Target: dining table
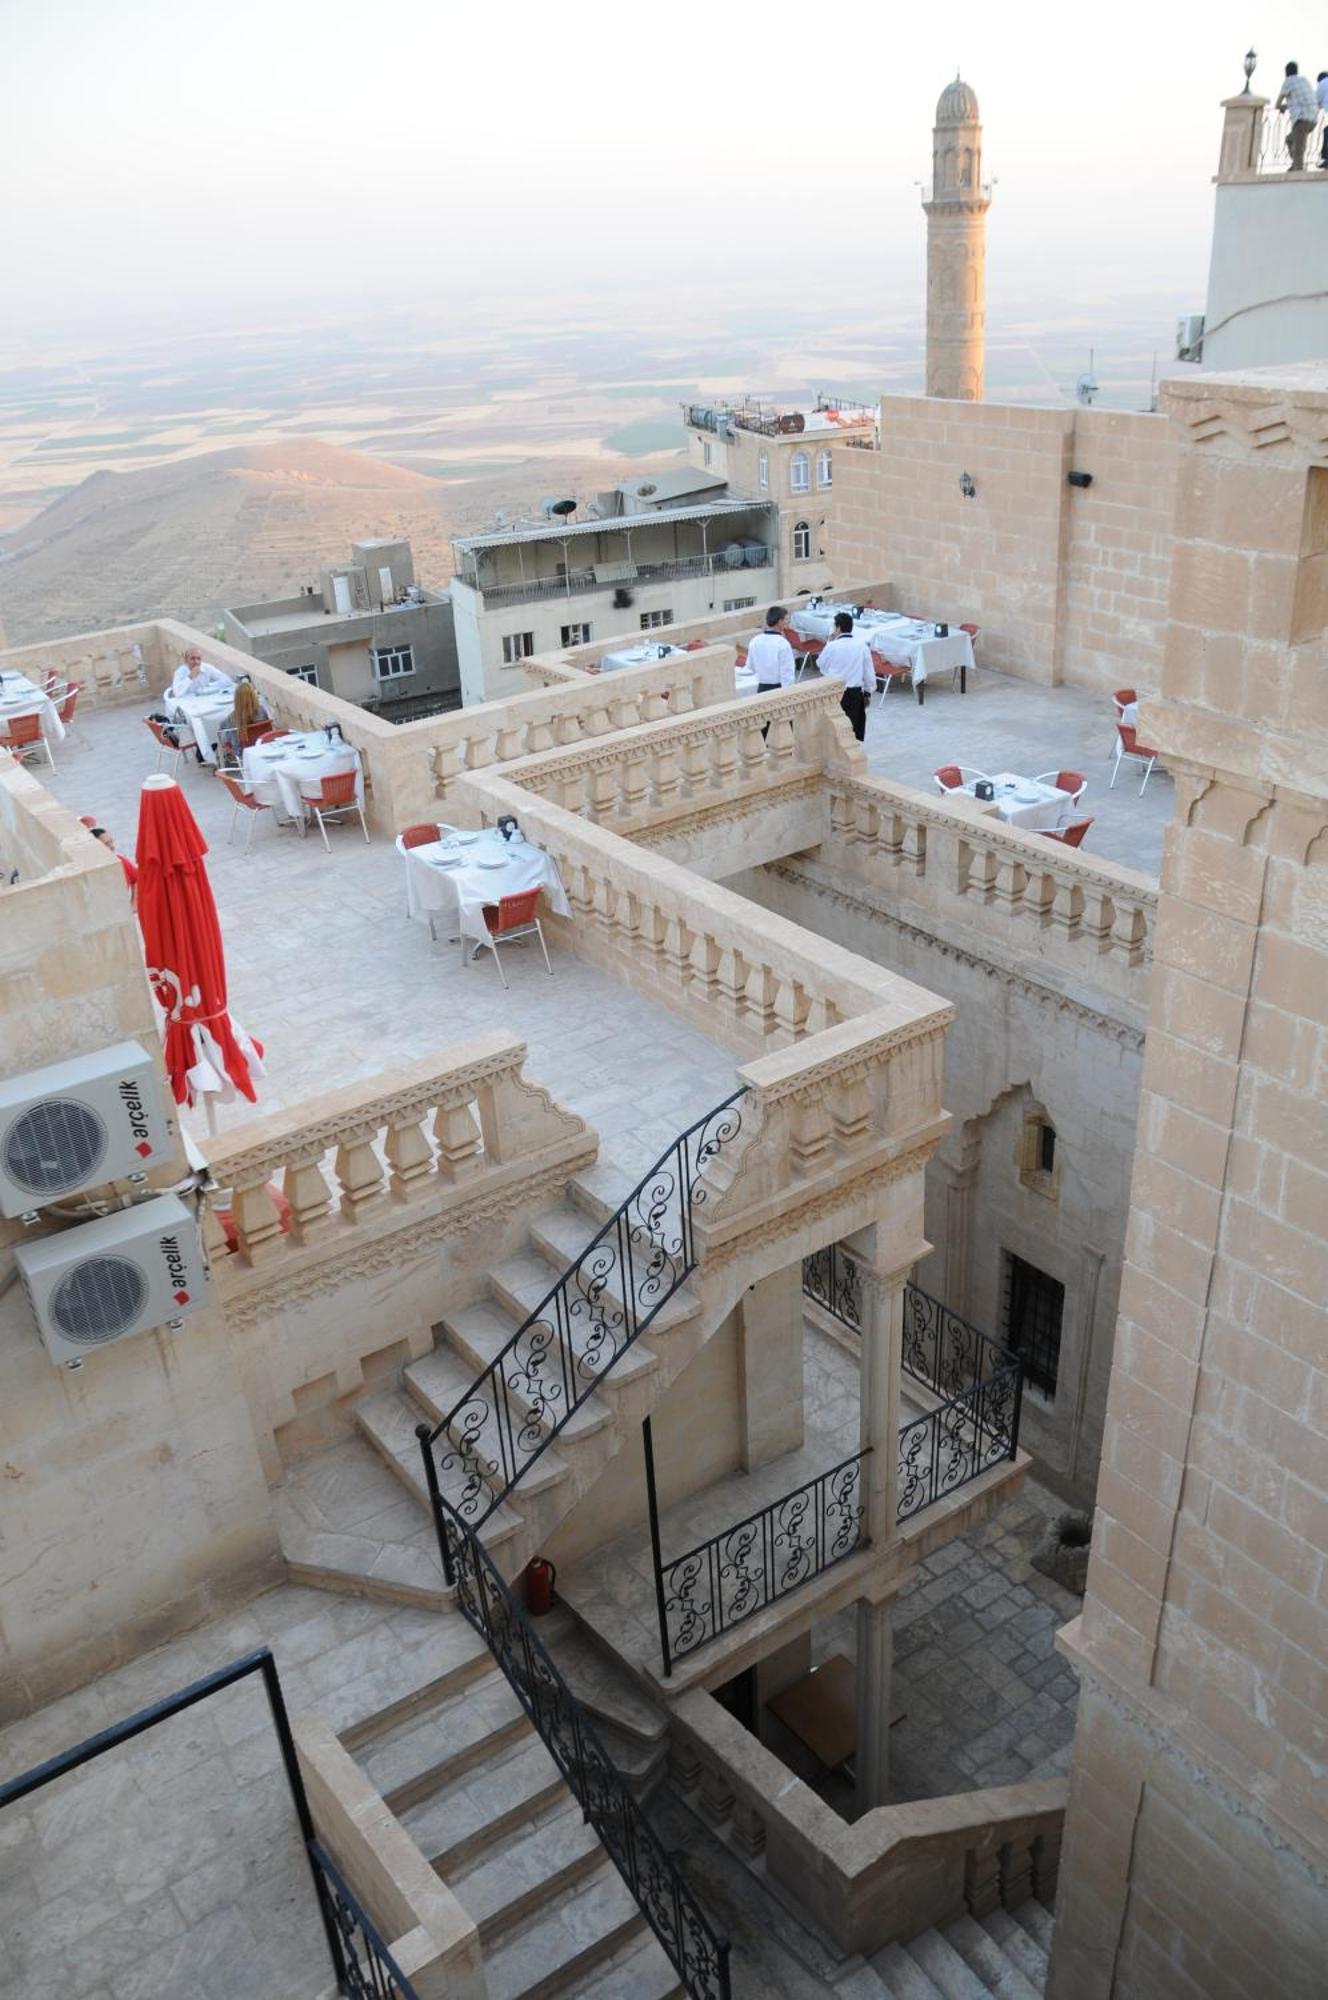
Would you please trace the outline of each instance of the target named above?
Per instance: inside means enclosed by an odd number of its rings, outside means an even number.
[[[217,763],[216,739],[218,732],[231,713],[234,705],[234,694],[172,697],[168,694],[164,699],[166,712],[174,722],[185,724],[190,730],[200,755],[207,764]]]
[[[666,642],[642,642],[636,645],[605,654],[599,660],[597,671],[606,672],[652,664],[681,654],[685,649]]]
[[[48,743],[62,741],[66,733],[56,706],[40,684],[13,670],[5,670],[0,676],[0,734],[10,720],[19,716],[35,715],[39,718],[43,736]]]
[[[1072,794],[1044,782],[1003,771],[991,777],[995,795],[991,801],[978,801],[992,806],[1007,823],[1025,830],[1040,831],[1058,830],[1069,823],[1074,813],[1074,798]],[[971,797],[975,797],[974,780],[962,788]]]
[[[967,674],[974,661],[971,635],[955,624],[942,633],[937,623],[857,604],[813,600],[791,612],[789,623],[798,638],[823,641],[836,635],[835,616],[844,611],[854,618],[853,633],[865,641],[883,665],[908,671],[920,704],[924,702],[928,675],[949,669],[959,670],[961,695],[967,691]]]
[[[554,914],[571,915],[571,909],[558,868],[549,854],[517,833],[508,841],[497,828],[474,830],[440,824],[438,841],[408,847],[396,842],[406,864],[407,915],[436,929],[441,922],[451,935],[482,942],[489,935],[483,912],[486,906],[497,906],[502,896],[540,888]]]
[[[364,788],[362,761],[358,749],[340,738],[329,739],[327,731],[318,729],[304,732],[292,732],[274,740],[253,744],[242,753],[241,768],[244,785],[260,804],[272,807],[280,818],[306,828],[308,816],[307,799],[320,790],[323,778],[354,770],[356,777],[356,803],[363,807]]]

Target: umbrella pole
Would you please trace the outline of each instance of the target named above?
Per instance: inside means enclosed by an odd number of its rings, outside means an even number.
[[[204,1099],[205,1115],[209,1136],[216,1136],[217,1128],[215,1105],[212,1092],[204,1092]]]

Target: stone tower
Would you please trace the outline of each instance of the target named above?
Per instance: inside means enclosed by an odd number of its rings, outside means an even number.
[[[985,340],[985,254],[986,216],[991,200],[982,183],[980,114],[975,92],[957,76],[940,96],[935,117],[932,196],[923,203],[928,225],[927,262],[926,394],[965,400],[982,400],[984,392]]]

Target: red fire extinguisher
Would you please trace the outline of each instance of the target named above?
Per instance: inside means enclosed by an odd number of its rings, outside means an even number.
[[[545,1615],[551,1610],[553,1593],[556,1582],[556,1568],[549,1560],[536,1556],[528,1563],[524,1572],[524,1593],[526,1608],[531,1615],[537,1617]]]

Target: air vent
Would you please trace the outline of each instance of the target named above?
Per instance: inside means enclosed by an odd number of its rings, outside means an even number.
[[[91,1184],[106,1155],[108,1135],[104,1120],[88,1105],[73,1099],[54,1098],[40,1101],[23,1110],[5,1129],[3,1137],[3,1168],[10,1180],[33,1197],[37,1204],[65,1193],[72,1186]]]
[[[49,1313],[55,1328],[63,1338],[82,1346],[95,1347],[120,1337],[138,1322],[147,1300],[148,1284],[142,1269],[120,1256],[92,1257],[76,1266],[56,1287],[50,1298]]]

